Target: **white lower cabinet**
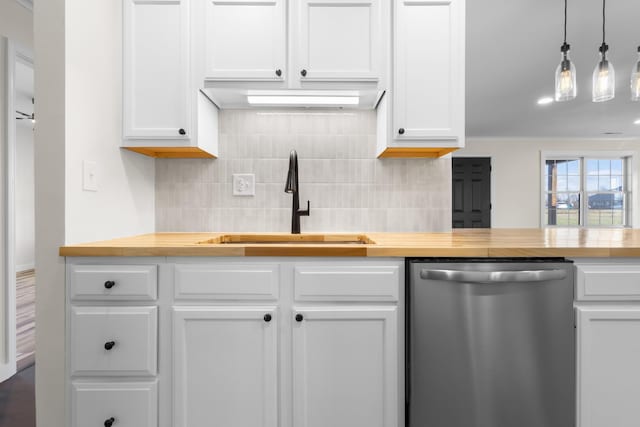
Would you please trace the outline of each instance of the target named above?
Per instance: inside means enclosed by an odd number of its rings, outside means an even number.
[[[404,261],[393,259],[234,257],[136,259],[131,258],[67,258],[67,328],[68,338],[67,377],[70,427],[397,427],[405,424],[401,408],[404,401],[403,308]],[[121,292],[114,299],[114,288]]]
[[[278,325],[275,307],[176,307],[173,312],[174,342],[174,427],[222,426],[227,427],[278,427]]]
[[[577,427],[637,427],[640,422],[640,337],[640,265],[635,258],[601,260],[589,259],[576,260],[577,400]]]
[[[100,383],[73,382],[72,387],[72,416],[71,427],[88,427],[92,426],[119,427],[154,427],[158,426],[157,415],[157,381],[150,382]]]
[[[640,306],[610,305],[606,306],[577,306],[578,380],[578,427],[638,427],[640,419]]]
[[[355,426],[382,427],[397,425],[397,307],[297,307],[293,327],[293,425],[297,427],[351,427]]]

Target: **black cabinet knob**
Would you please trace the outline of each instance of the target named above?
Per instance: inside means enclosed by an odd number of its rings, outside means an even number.
[[[265,314],[264,317],[263,316],[265,322],[269,322],[273,319],[272,318],[271,314]]]
[[[115,342],[113,341],[108,341],[110,342],[106,342],[104,345],[105,350],[110,350],[115,346]]]
[[[104,283],[104,286],[106,289],[110,289],[114,287],[115,286],[115,282],[110,280]]]
[[[307,70],[306,69],[302,69],[300,73],[304,78],[307,74]]]
[[[400,128],[398,131],[399,134],[401,135],[405,133],[405,129],[404,128]]]
[[[104,427],[109,427],[113,426],[114,422],[115,422],[115,418],[114,417],[110,417],[110,418],[104,421]]]
[[[185,129],[181,128],[182,129],[178,129],[180,130],[178,131],[180,135],[185,135],[186,133]]]
[[[282,70],[281,69],[277,69],[275,72],[275,73],[279,78],[282,74]]]
[[[301,322],[304,318],[302,314],[296,314],[295,319],[297,322]]]

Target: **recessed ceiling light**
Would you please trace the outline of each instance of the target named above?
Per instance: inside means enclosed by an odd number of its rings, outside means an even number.
[[[537,104],[540,105],[545,105],[553,103],[554,99],[551,97],[543,97],[539,99],[538,98]]]
[[[640,125],[640,119],[638,119],[634,121],[634,124],[639,125]]]

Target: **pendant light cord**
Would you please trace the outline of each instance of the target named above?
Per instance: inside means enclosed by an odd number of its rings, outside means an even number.
[[[565,0],[564,9],[564,43],[566,46],[567,32],[567,0]]]
[[[602,28],[603,36],[603,40],[602,44],[605,45],[605,10],[606,0],[603,0],[603,9],[602,13],[603,21]]]

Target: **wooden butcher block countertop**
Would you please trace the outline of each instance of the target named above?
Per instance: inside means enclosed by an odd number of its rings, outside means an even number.
[[[294,235],[283,233],[156,233],[96,242],[65,246],[60,248],[60,256],[271,256],[404,257],[640,257],[640,229],[597,229],[549,228],[545,229],[458,229],[451,232],[437,233],[313,233]]]

